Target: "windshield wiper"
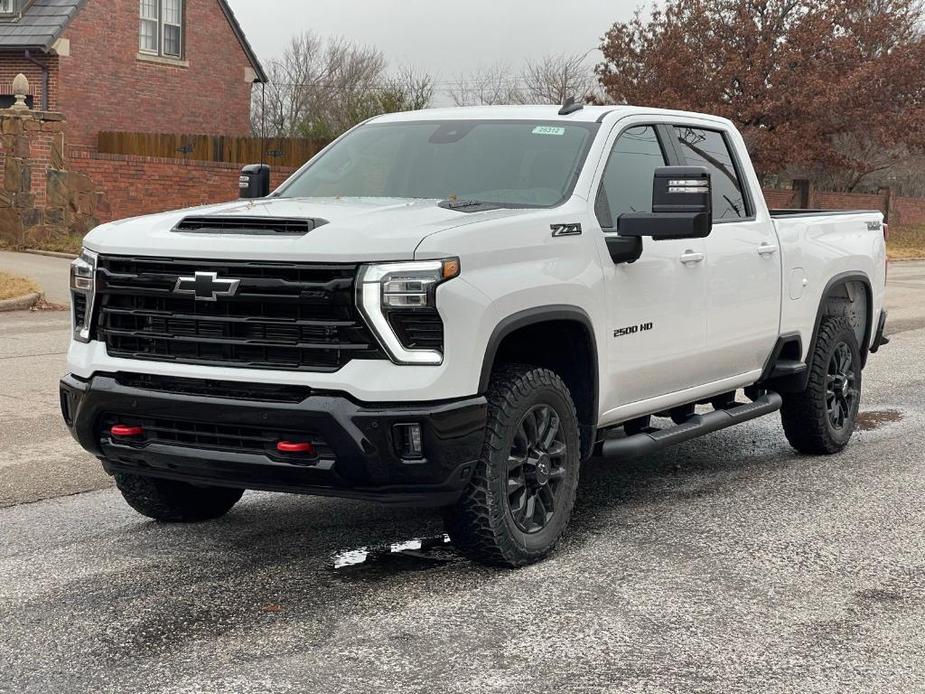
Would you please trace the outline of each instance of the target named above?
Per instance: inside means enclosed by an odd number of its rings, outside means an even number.
[[[467,213],[498,209],[504,207],[499,203],[475,200],[457,199],[447,199],[438,203],[439,207],[446,209]]]

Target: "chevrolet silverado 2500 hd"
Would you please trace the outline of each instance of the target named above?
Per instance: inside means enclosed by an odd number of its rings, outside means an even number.
[[[730,121],[708,115],[625,106],[587,107],[495,107],[425,111],[376,117],[340,137],[271,194],[251,199],[109,223],[92,230],[72,268],[73,334],[61,396],[63,416],[80,444],[99,458],[132,508],[160,521],[200,521],[227,513],[247,488],[440,507],[455,547],[478,561],[513,567],[537,560],[552,549],[570,518],[582,460],[596,454],[618,462],[779,410],[789,444],[808,455],[840,452],[852,435],[866,359],[884,343],[885,243],[880,212],[768,211],[742,139]]]

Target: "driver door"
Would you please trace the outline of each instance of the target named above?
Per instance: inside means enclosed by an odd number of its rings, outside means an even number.
[[[704,239],[659,240],[644,239],[641,256],[633,263],[614,264],[606,246],[606,235],[616,234],[617,220],[622,213],[651,212],[653,177],[656,168],[669,165],[667,131],[663,126],[641,123],[630,125],[618,124],[610,141],[607,162],[599,183],[595,212],[601,227],[600,247],[607,295],[609,348],[607,374],[609,385],[603,394],[602,411],[606,412],[649,399],[678,392],[704,383],[698,363],[706,347],[706,245]]]

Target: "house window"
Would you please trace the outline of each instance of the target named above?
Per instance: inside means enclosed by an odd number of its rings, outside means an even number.
[[[0,0],[0,15],[7,14],[13,14],[18,13],[21,8],[22,0]]]
[[[140,0],[139,48],[141,52],[175,58],[182,58],[183,13],[182,0]]]

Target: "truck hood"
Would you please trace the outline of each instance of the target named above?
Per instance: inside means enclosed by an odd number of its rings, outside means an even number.
[[[91,250],[108,254],[158,256],[237,260],[242,259],[348,262],[412,259],[417,246],[429,235],[466,225],[536,211],[527,209],[500,209],[468,214],[439,207],[436,200],[367,198],[273,198],[256,201],[238,201],[122,220],[98,226],[85,238],[85,246]],[[173,229],[181,219],[192,215],[231,217],[275,217],[324,220],[328,222],[303,235],[260,235],[178,232]]]

